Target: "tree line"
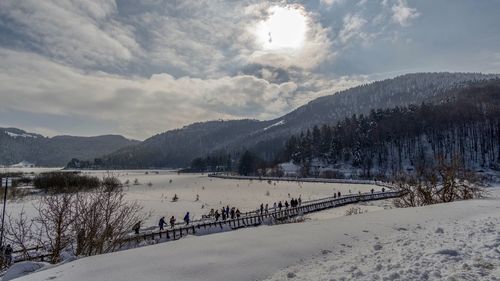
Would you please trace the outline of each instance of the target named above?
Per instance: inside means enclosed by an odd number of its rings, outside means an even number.
[[[367,115],[355,115],[333,125],[316,126],[288,139],[280,157],[282,162],[291,161],[302,166],[302,176],[318,175],[317,162],[332,167],[346,166],[359,171],[359,176],[367,178],[393,176],[405,171],[419,171],[428,166],[435,166],[440,158],[448,162],[457,157],[466,168],[499,169],[500,155],[500,85],[497,80],[484,85],[469,88],[443,101],[434,104],[424,103],[418,106],[414,105],[383,110],[373,110]]]

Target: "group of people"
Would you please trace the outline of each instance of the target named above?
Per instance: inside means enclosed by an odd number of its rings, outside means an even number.
[[[2,264],[6,266],[10,266],[11,262],[12,264],[12,259],[13,249],[9,243],[7,246],[0,246],[1,261],[1,265]]]
[[[169,220],[169,224],[167,222],[165,217],[164,216],[160,218],[158,225],[160,230],[164,230],[164,228],[165,226],[170,225],[171,228],[174,228],[177,220],[176,220],[175,216],[171,216]],[[190,214],[191,213],[187,212],[184,217],[183,219],[187,226],[190,222],[191,221]]]
[[[208,215],[209,218],[214,218],[216,222],[220,219],[224,221],[228,219],[231,219],[240,218],[241,214],[240,210],[238,208],[234,207],[229,208],[229,204],[228,206],[224,207],[221,208],[220,212],[217,210],[211,209]]]
[[[291,198],[290,203],[286,200],[283,204],[280,200],[278,203],[274,202],[273,205],[274,210],[278,210],[281,211],[284,207],[285,209],[292,208],[293,208],[301,206],[302,202],[302,200],[300,196],[296,200],[295,198]],[[261,214],[269,212],[268,211],[268,205],[266,204],[264,208],[262,204],[261,205],[260,210]]]

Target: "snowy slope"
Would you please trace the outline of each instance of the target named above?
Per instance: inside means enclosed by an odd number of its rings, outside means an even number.
[[[17,279],[22,280],[51,280],[64,281],[87,280],[131,281],[142,280],[261,280],[267,278],[271,280],[388,280],[496,280],[500,274],[500,199],[496,198],[466,201],[416,208],[394,209],[325,220],[311,220],[303,223],[253,228],[199,237],[191,237],[174,242],[166,243],[82,259]]]

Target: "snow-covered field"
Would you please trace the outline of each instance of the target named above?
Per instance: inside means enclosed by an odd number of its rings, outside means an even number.
[[[275,181],[271,182],[254,180],[253,181],[210,178],[205,174],[178,174],[174,171],[156,170],[120,170],[111,173],[120,179],[122,183],[130,182],[125,188],[127,200],[136,201],[144,207],[144,211],[152,214],[144,226],[155,226],[161,216],[169,217],[173,215],[181,219],[186,212],[190,212],[192,218],[197,219],[209,212],[211,208],[218,209],[226,205],[237,207],[243,212],[255,210],[259,207],[261,203],[267,204],[271,207],[274,202],[290,200],[289,196],[296,198],[300,196],[303,201],[310,200],[332,196],[334,192],[349,193],[368,192],[373,188],[378,191],[382,188],[377,186],[357,184],[306,183]],[[28,215],[35,212],[33,205],[35,196],[22,201],[8,203],[8,213],[17,214],[23,207]],[[102,178],[108,175],[108,171],[84,171],[84,173]],[[346,209],[337,210],[336,216],[343,215]],[[179,198],[178,202],[171,202],[172,198],[176,193]],[[136,178],[139,184],[133,184]],[[200,201],[195,201],[198,194]]]
[[[392,209],[349,216],[308,220],[301,223],[257,227],[199,237],[190,237],[173,242],[165,243],[82,259],[23,277],[17,280],[56,280],[60,281],[89,280],[131,281],[142,280],[354,280],[500,280],[500,193],[498,187],[492,191],[492,198],[449,203],[417,208]]]

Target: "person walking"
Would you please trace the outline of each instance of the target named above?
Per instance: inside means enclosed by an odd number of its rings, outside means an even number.
[[[282,202],[280,200],[278,204],[278,208],[281,212],[281,210],[283,206]]]
[[[240,218],[241,214],[240,210],[238,209],[236,209],[236,217],[239,218]]]
[[[260,208],[260,213],[262,216],[264,211],[264,207],[263,203],[261,203]]]
[[[13,250],[10,244],[8,244],[5,249],[4,252],[5,260],[5,264],[8,266],[10,266],[12,262],[12,258]]]
[[[298,206],[301,206],[302,200],[301,199],[301,195],[299,195],[298,202]]]
[[[160,231],[164,230],[164,225],[168,225],[167,224],[165,220],[165,217],[164,216],[160,218],[159,223],[159,227]]]
[[[187,224],[185,225],[189,225],[190,219],[190,215],[188,211],[184,217],[184,222]]]
[[[276,212],[277,207],[277,203],[275,201],[273,204],[273,208]]]
[[[175,225],[176,220],[174,216],[173,215],[170,219],[170,225],[172,229],[173,227],[174,229]]]
[[[232,218],[234,221],[235,216],[235,208],[233,208],[235,207],[231,208],[230,213],[231,220]]]
[[[140,231],[141,223],[141,221],[138,221],[133,227],[133,229],[136,235],[138,235]]]
[[[226,212],[224,206],[222,209],[221,215],[222,213],[222,220],[225,221],[227,217]]]
[[[220,216],[219,212],[217,209],[214,214],[215,218],[215,221],[218,221]]]
[[[289,208],[289,204],[287,200],[285,202],[285,208],[288,209]]]
[[[265,207],[265,213],[268,214],[268,205],[266,202]]]

